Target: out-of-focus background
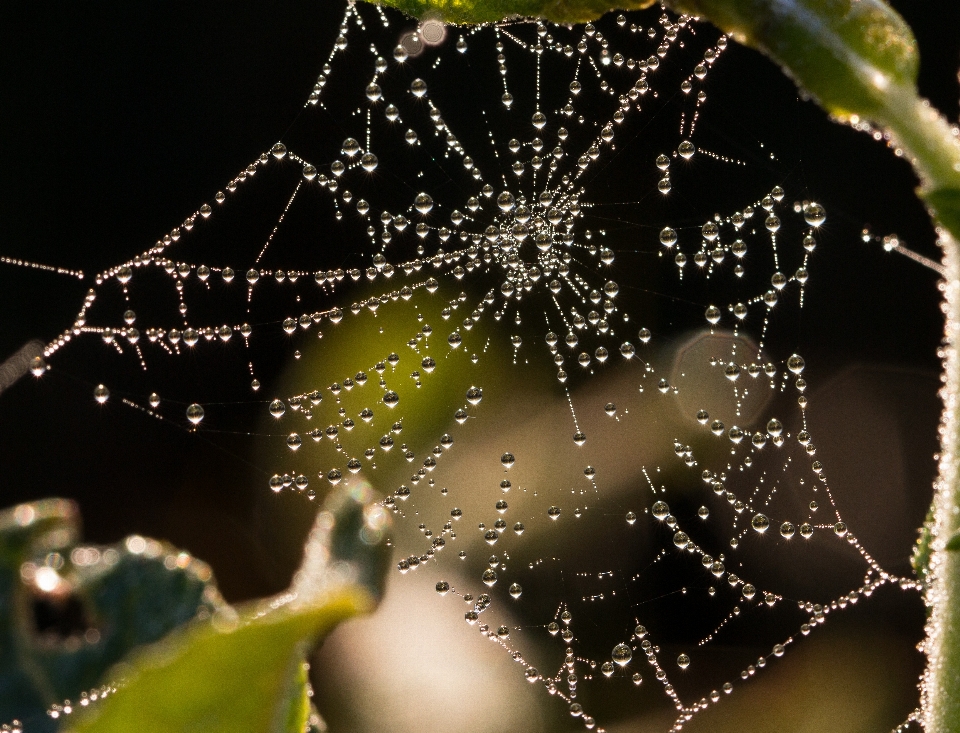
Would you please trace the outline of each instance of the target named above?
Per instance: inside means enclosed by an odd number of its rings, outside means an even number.
[[[227,3],[153,3],[108,8],[37,3],[0,6],[0,254],[88,272],[87,282],[0,263],[0,358],[34,337],[47,341],[72,323],[93,274],[141,252],[274,141],[284,137],[298,116],[337,33],[341,4],[280,2],[268,8]],[[884,145],[831,122],[771,65],[756,54],[733,46],[723,58],[710,94],[712,135],[738,149],[760,140],[776,157],[749,162],[768,185],[783,184],[789,197],[818,199],[829,211],[804,309],[778,345],[801,348],[810,373],[811,427],[840,506],[866,547],[890,571],[907,575],[912,541],[929,502],[936,444],[939,318],[937,274],[861,238],[861,229],[892,235],[927,257],[938,258],[932,230],[912,192],[916,179]],[[79,501],[87,540],[107,544],[132,533],[166,539],[210,563],[225,597],[234,601],[275,593],[287,587],[312,518],[310,504],[266,489],[271,456],[255,438],[241,435],[206,438],[111,402],[103,409],[92,401],[90,380],[123,384],[132,367],[100,344],[78,345],[57,356],[44,380],[25,379],[0,396],[0,502],[5,506],[50,495]],[[564,730],[574,725],[557,701],[518,681],[516,665],[494,645],[466,628],[459,613],[432,591],[434,575],[393,577],[384,604],[372,618],[346,624],[320,653],[314,666],[318,704],[332,730],[406,731],[431,727],[455,730]],[[915,704],[924,613],[917,596],[885,589],[883,598],[844,612],[788,654],[782,667],[740,687],[732,698],[690,724],[692,730],[882,730],[897,725]],[[550,390],[553,372],[532,367],[490,375],[490,380],[512,379],[512,399],[493,402],[486,417],[499,428],[476,433],[471,453],[453,455],[446,471],[476,474],[472,458],[506,443],[519,456],[543,424],[565,420],[566,400]],[[920,91],[952,119],[957,118],[960,38],[942,31],[960,23],[957,8],[945,1],[923,5],[895,3],[916,31],[922,55]],[[640,698],[601,700],[597,711],[612,710],[606,730],[664,730],[674,716],[651,676]],[[804,575],[794,561],[769,556],[770,577],[790,575],[798,591],[847,581],[848,566],[838,559],[834,573]],[[661,356],[680,364],[697,331],[677,331]],[[611,372],[603,388],[576,384],[577,400],[601,402],[622,376]],[[263,392],[280,391],[285,372],[278,358]],[[755,657],[750,634],[726,642]],[[217,382],[216,365],[191,364],[201,376]],[[623,455],[624,485],[635,472],[631,455]],[[530,471],[548,471],[554,457],[543,455]],[[709,196],[711,181],[701,181],[697,193]],[[597,197],[616,191],[613,179]]]

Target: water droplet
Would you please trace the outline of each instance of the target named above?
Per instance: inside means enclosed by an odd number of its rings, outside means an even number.
[[[677,664],[680,669],[684,670],[689,667],[690,663],[690,659],[688,655],[681,653],[677,659]]]
[[[419,98],[421,98],[427,94],[427,85],[425,81],[419,78],[417,78],[411,83],[410,90],[413,95]]]
[[[814,227],[818,227],[823,224],[826,218],[826,213],[824,207],[817,203],[812,202],[803,207],[803,215],[807,224]]]
[[[186,413],[187,419],[194,425],[198,424],[204,419],[204,411],[203,407],[195,403],[187,406]]]
[[[759,533],[763,533],[768,529],[770,524],[769,520],[765,515],[758,513],[752,518],[751,523],[754,530]]]
[[[670,512],[668,504],[663,501],[658,501],[653,504],[651,511],[654,517],[659,520],[663,520],[668,516]]]
[[[39,355],[32,358],[30,362],[30,371],[33,376],[38,377],[42,376],[47,369],[47,365],[45,359]]]
[[[436,585],[436,592],[442,596],[447,594],[450,589],[450,584],[446,581],[439,581]]]
[[[103,404],[109,399],[110,393],[107,387],[102,384],[100,384],[95,387],[93,394],[95,399],[99,404]]]
[[[614,662],[621,666],[628,664],[632,659],[632,650],[629,645],[623,643],[619,643],[612,649],[611,657]]]

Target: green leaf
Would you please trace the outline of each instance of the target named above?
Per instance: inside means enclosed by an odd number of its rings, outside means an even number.
[[[219,611],[211,623],[198,623],[139,653],[115,671],[121,676],[121,689],[89,709],[83,717],[69,723],[66,733],[128,733],[134,729],[139,733],[300,733],[305,728],[309,706],[305,704],[303,658],[306,650],[342,620],[372,607],[371,600],[360,590],[346,590],[315,606],[296,606],[290,604],[275,610],[261,604],[242,609],[239,617],[228,610]]]
[[[945,549],[948,551],[956,551],[960,550],[960,532],[951,537],[945,545]]]
[[[59,499],[49,499],[0,512],[0,720],[21,719],[31,731],[53,730],[57,724],[45,714],[49,708],[94,687],[106,671],[133,648],[156,641],[175,628],[203,613],[208,615],[222,603],[210,580],[209,567],[165,544],[137,537],[111,547],[78,546],[80,519],[75,503]]]
[[[320,719],[310,707],[305,656],[337,623],[357,613],[372,610],[382,591],[390,552],[383,539],[390,518],[369,487],[358,484],[331,494],[318,516],[306,546],[304,560],[287,593],[235,609],[221,606],[210,620],[198,620],[157,643],[141,649],[105,675],[105,681],[119,689],[69,721],[68,732],[126,733],[135,729],[139,733],[303,733],[311,719]]]

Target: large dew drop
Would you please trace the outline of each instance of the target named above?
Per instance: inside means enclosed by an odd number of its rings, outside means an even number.
[[[203,419],[205,414],[203,407],[195,403],[188,406],[186,410],[186,416],[189,421],[190,422],[195,425],[199,424]]]
[[[629,663],[632,659],[632,650],[630,646],[624,643],[618,643],[613,649],[611,655],[612,660],[619,665],[623,666]]]

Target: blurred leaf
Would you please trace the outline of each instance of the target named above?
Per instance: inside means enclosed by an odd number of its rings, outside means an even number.
[[[304,560],[288,593],[236,609],[222,606],[210,620],[200,620],[153,645],[140,650],[109,672],[105,680],[118,685],[117,691],[86,710],[66,730],[74,732],[189,733],[303,733],[311,719],[319,719],[310,707],[305,657],[315,644],[341,621],[353,615],[371,610],[382,592],[390,552],[383,541],[389,517],[367,485],[360,483],[332,494],[319,514],[306,546]]]
[[[56,723],[45,714],[49,708],[95,686],[108,668],[137,646],[154,642],[176,627],[204,613],[209,614],[222,602],[211,583],[207,566],[165,544],[137,537],[112,547],[77,546],[80,518],[75,503],[59,499],[49,499],[0,512],[0,720],[21,719],[33,731],[54,730]]]
[[[228,610],[219,611],[211,623],[197,624],[140,653],[116,671],[122,675],[121,688],[65,729],[70,732],[127,733],[135,729],[138,733],[232,733],[303,732],[309,708],[305,703],[303,661],[305,650],[345,618],[370,608],[371,602],[361,591],[347,590],[316,606],[287,606],[273,611],[256,605],[242,610],[240,619]]]

